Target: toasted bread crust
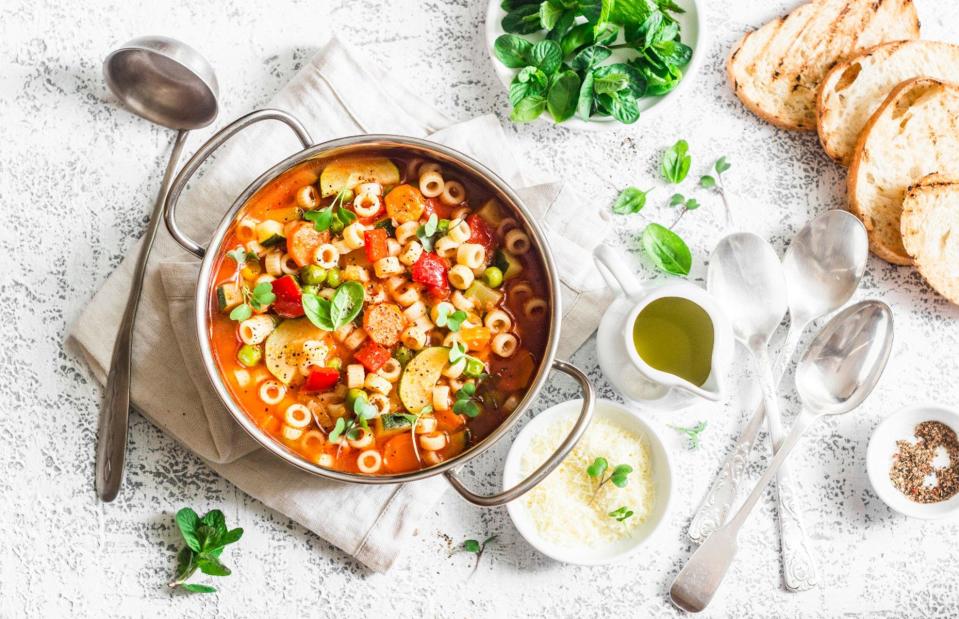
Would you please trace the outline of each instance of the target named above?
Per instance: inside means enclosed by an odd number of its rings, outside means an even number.
[[[935,41],[901,40],[874,46],[836,65],[824,78],[817,95],[817,129],[821,144],[827,155],[842,165],[850,165],[856,141],[865,124],[893,88],[904,80],[920,77],[927,77],[959,83],[959,45]]]
[[[817,129],[816,114],[817,95],[822,78],[833,65],[863,49],[888,40],[917,38],[919,33],[919,22],[912,0],[816,0],[798,7],[787,15],[768,22],[756,30],[745,34],[732,49],[726,64],[727,76],[736,95],[749,110],[770,123],[786,129],[812,131]]]
[[[904,199],[901,225],[904,245],[915,261],[917,269],[930,286],[951,302],[959,304],[959,274],[956,267],[957,256],[959,252],[959,181],[959,177],[950,177],[936,173],[924,177],[909,188]]]

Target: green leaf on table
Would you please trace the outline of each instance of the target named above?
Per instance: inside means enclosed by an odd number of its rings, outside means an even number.
[[[700,178],[699,185],[702,187],[707,189],[712,188],[716,186],[716,181],[714,177],[710,175],[704,175]]]
[[[463,548],[466,552],[475,553],[479,553],[481,548],[479,541],[474,539],[468,539],[463,542]]]
[[[192,583],[186,583],[181,586],[186,590],[191,592],[200,593],[211,593],[216,592],[216,588],[211,586],[207,585]]]
[[[685,196],[679,193],[674,193],[671,197],[669,201],[669,206],[674,207],[682,204],[686,201]]]
[[[608,513],[609,517],[613,518],[619,522],[625,522],[626,520],[634,515],[633,511],[624,506],[622,506]]]
[[[506,67],[513,68],[521,68],[530,64],[530,53],[534,44],[519,36],[511,34],[505,34],[498,37],[494,44],[494,52],[497,57]]]
[[[209,555],[205,555],[200,557],[197,563],[200,571],[208,575],[217,576],[227,576],[231,574],[231,570],[221,563],[218,558]]]
[[[547,109],[556,123],[560,123],[573,116],[576,110],[580,86],[580,79],[576,72],[568,70],[555,75],[547,96]]]
[[[196,533],[196,529],[200,522],[199,518],[195,511],[187,507],[178,511],[175,518],[177,525],[184,540],[190,549],[197,552],[201,549],[201,545]]]
[[[613,212],[617,214],[631,214],[639,212],[645,205],[647,198],[647,192],[644,192],[635,187],[630,186],[623,190],[617,197],[612,207]]]
[[[642,232],[640,240],[643,251],[651,262],[658,268],[667,273],[675,275],[688,275],[692,265],[692,256],[688,247],[681,237],[664,226],[654,223],[648,225]]]
[[[731,168],[731,164],[727,162],[726,156],[721,156],[715,163],[715,169],[717,173],[721,174]]]
[[[694,198],[690,198],[685,202],[684,207],[689,211],[695,210],[700,207],[700,203]]]
[[[687,175],[691,164],[691,157],[688,153],[688,143],[681,139],[665,151],[661,165],[661,174],[666,181],[675,184],[682,182]]]

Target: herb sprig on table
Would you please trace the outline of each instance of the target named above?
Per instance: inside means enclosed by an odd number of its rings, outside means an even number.
[[[205,574],[213,576],[228,576],[232,571],[220,561],[220,556],[226,546],[239,540],[244,532],[242,528],[227,529],[223,513],[219,510],[210,510],[201,519],[192,508],[183,508],[176,513],[176,522],[182,537],[186,545],[178,552],[176,575],[168,586],[172,588],[180,587],[191,592],[206,593],[215,592],[217,588],[207,585],[186,582],[198,569]]]
[[[698,448],[700,443],[700,436],[707,426],[707,421],[701,421],[693,426],[687,427],[670,425],[671,428],[686,435],[688,441],[689,449],[692,450]]]
[[[463,542],[462,550],[466,552],[475,554],[476,558],[471,575],[476,572],[481,559],[488,545],[496,539],[497,535],[494,534],[489,536],[481,542],[475,539],[468,539]]]
[[[643,252],[657,269],[673,275],[688,275],[692,266],[692,253],[683,238],[674,230],[686,214],[699,208],[702,204],[696,199],[675,191],[668,200],[667,206],[680,210],[669,227],[656,223],[649,223],[641,233],[639,240]],[[664,152],[659,170],[663,180],[672,185],[679,185],[687,178],[692,162],[688,144],[685,140],[679,140]],[[619,193],[612,206],[612,212],[621,215],[636,214],[645,207],[650,195],[658,188],[654,187],[643,191],[633,186],[628,186]],[[713,166],[716,176],[706,175],[700,177],[699,186],[719,193],[725,206],[727,225],[731,224],[731,213],[722,182],[722,173],[732,167],[723,156]]]
[[[511,119],[517,122],[530,122],[547,110],[556,123],[561,123],[575,114],[586,121],[595,116],[610,116],[627,125],[639,119],[639,100],[646,96],[662,95],[673,89],[683,76],[682,69],[692,58],[692,49],[681,41],[680,27],[674,16],[684,11],[671,0],[502,0],[501,6],[507,13],[501,24],[505,33],[494,42],[494,54],[505,66],[518,70],[509,88],[509,98],[513,108]],[[614,49],[626,50],[626,61],[603,64],[612,56]],[[534,43],[523,36],[544,31],[546,39]]]

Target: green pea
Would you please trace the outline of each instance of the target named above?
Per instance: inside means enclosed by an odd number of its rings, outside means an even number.
[[[393,357],[399,362],[402,367],[405,367],[409,362],[413,358],[414,354],[410,349],[404,346],[400,346],[393,352]]]
[[[345,226],[339,218],[335,217],[331,220],[330,229],[333,234],[341,234]]]
[[[326,275],[326,281],[328,286],[335,288],[339,286],[342,282],[340,269],[334,268],[328,271]]]
[[[357,399],[363,398],[367,398],[367,394],[364,390],[357,388],[351,388],[348,392],[345,401],[346,406],[348,411],[352,411],[355,403]]]
[[[484,363],[478,359],[472,357],[468,357],[464,373],[467,376],[471,378],[479,378],[485,369]]]
[[[325,269],[316,265],[307,265],[300,270],[300,278],[302,283],[306,285],[312,285],[316,286],[324,283],[327,274]]]
[[[486,268],[483,274],[483,278],[487,285],[493,288],[497,288],[503,283],[503,274],[502,270],[494,266]]]
[[[335,357],[327,362],[327,366],[334,369],[339,370],[342,368],[342,361],[339,357]]]
[[[238,350],[237,357],[239,362],[246,367],[252,367],[258,364],[262,358],[262,351],[260,347],[255,345],[245,344]]]
[[[315,285],[304,285],[301,289],[301,294],[310,294],[315,295],[319,292],[319,287]]]

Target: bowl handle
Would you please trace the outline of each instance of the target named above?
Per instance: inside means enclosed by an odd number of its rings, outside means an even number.
[[[497,494],[489,496],[478,495],[467,489],[454,469],[445,473],[446,478],[456,491],[468,502],[481,507],[493,507],[503,505],[520,497],[545,479],[565,458],[584,434],[593,416],[595,394],[592,386],[584,373],[572,365],[556,359],[551,367],[570,376],[579,383],[583,393],[583,402],[580,414],[570,433],[553,454],[537,469],[521,482],[509,489]]]
[[[203,258],[206,248],[194,241],[178,228],[175,219],[175,210],[181,193],[187,183],[199,167],[213,152],[234,135],[247,127],[264,120],[277,120],[286,124],[298,137],[304,148],[312,146],[312,139],[298,119],[286,112],[276,109],[262,109],[250,113],[237,119],[217,132],[197,150],[176,176],[168,193],[165,206],[165,222],[168,230],[175,240],[185,249],[199,258]]]

